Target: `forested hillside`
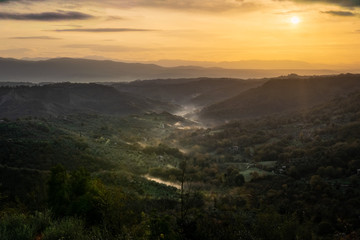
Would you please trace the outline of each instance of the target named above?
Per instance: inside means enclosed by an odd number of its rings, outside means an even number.
[[[147,99],[139,95],[121,92],[111,87],[97,84],[84,84],[62,83],[39,86],[0,87],[0,117],[14,119],[21,117],[33,116],[38,117],[59,117],[71,114],[86,114],[91,113],[123,116],[133,114],[143,113],[149,111],[174,111],[179,108],[175,105],[154,100]]]
[[[301,110],[271,116],[240,120],[210,128],[204,128],[199,124],[167,112],[149,113],[125,116],[94,114],[75,114],[52,118],[31,117],[0,121],[0,186],[1,206],[0,239],[7,239],[142,239],[358,239],[360,232],[359,208],[360,196],[359,186],[360,152],[360,92],[356,91],[347,95],[343,94],[321,104]]]
[[[265,82],[265,79],[257,80],[247,80],[224,78],[192,78],[188,79],[168,79],[150,80],[136,81],[128,83],[116,83],[111,85],[120,91],[140,95],[149,98],[178,104],[186,106],[189,105],[200,109],[205,106],[216,103],[237,95],[240,93],[252,88],[259,86]]]
[[[229,120],[259,117],[278,113],[291,112],[308,109],[318,104],[328,101],[336,96],[347,94],[353,91],[360,89],[360,75],[345,74],[334,76],[319,76],[304,78],[300,77],[271,79],[261,86],[256,88],[250,89],[236,96],[219,103],[214,104],[203,109],[199,114],[199,118],[205,121],[223,122]]]

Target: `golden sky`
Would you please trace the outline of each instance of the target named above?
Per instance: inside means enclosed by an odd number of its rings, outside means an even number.
[[[29,58],[78,57],[113,59],[127,61],[153,61],[161,59],[178,59],[200,61],[279,60],[291,60],[330,64],[352,64],[360,62],[360,0],[184,0],[73,0],[0,0],[0,57]],[[299,23],[292,23],[292,17],[298,17]]]

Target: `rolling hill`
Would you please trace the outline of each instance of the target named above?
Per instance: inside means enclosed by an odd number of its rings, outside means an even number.
[[[259,86],[267,80],[246,80],[226,78],[194,78],[192,79],[162,79],[156,80],[136,81],[128,83],[116,83],[111,85],[120,91],[140,95],[144,97],[161,101],[174,103],[182,105],[191,105],[197,108],[201,108],[208,105],[227,99],[251,88]]]
[[[4,87],[0,88],[0,118],[10,118],[12,119],[20,117],[28,116],[47,117],[51,116],[53,117],[72,114],[86,113],[124,115],[142,113],[150,111],[171,111],[177,108],[173,105],[169,104],[147,99],[127,93],[120,92],[111,87],[97,84],[86,84],[61,83],[57,84],[29,87],[25,86],[15,87]]]
[[[304,78],[280,78],[270,80],[261,86],[244,92],[234,97],[207,107],[202,110],[199,114],[199,119],[210,121],[222,121],[238,119],[259,117],[272,114],[308,109],[313,106],[328,101],[336,96],[345,94],[360,89],[360,75],[345,74],[334,76],[324,76]]]

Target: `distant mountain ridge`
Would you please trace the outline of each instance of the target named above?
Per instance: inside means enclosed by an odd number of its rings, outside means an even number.
[[[122,81],[131,81],[139,79],[179,78],[211,77],[216,78],[222,77],[233,78],[254,78],[273,77],[295,73],[303,75],[335,74],[338,71],[324,70],[298,69],[228,69],[212,67],[207,68],[195,66],[169,67],[163,67],[153,64],[131,63],[118,62],[107,60],[95,60],[68,58],[59,58],[35,61],[30,61],[4,58],[0,58],[0,81],[41,82],[99,82]]]
[[[304,61],[284,60],[253,60],[231,61],[212,62],[210,61],[195,61],[162,59],[157,61],[149,62],[142,62],[145,63],[151,63],[162,66],[166,67],[183,66],[190,66],[213,67],[217,67],[231,69],[236,69],[240,68],[245,69],[334,69],[335,65],[323,64],[312,64]]]

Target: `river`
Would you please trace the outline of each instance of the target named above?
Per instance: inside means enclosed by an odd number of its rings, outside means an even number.
[[[174,187],[180,190],[181,189],[181,185],[173,182],[167,181],[165,181],[161,179],[153,177],[148,175],[146,175],[142,176],[148,180],[156,182],[162,184],[169,186]]]

